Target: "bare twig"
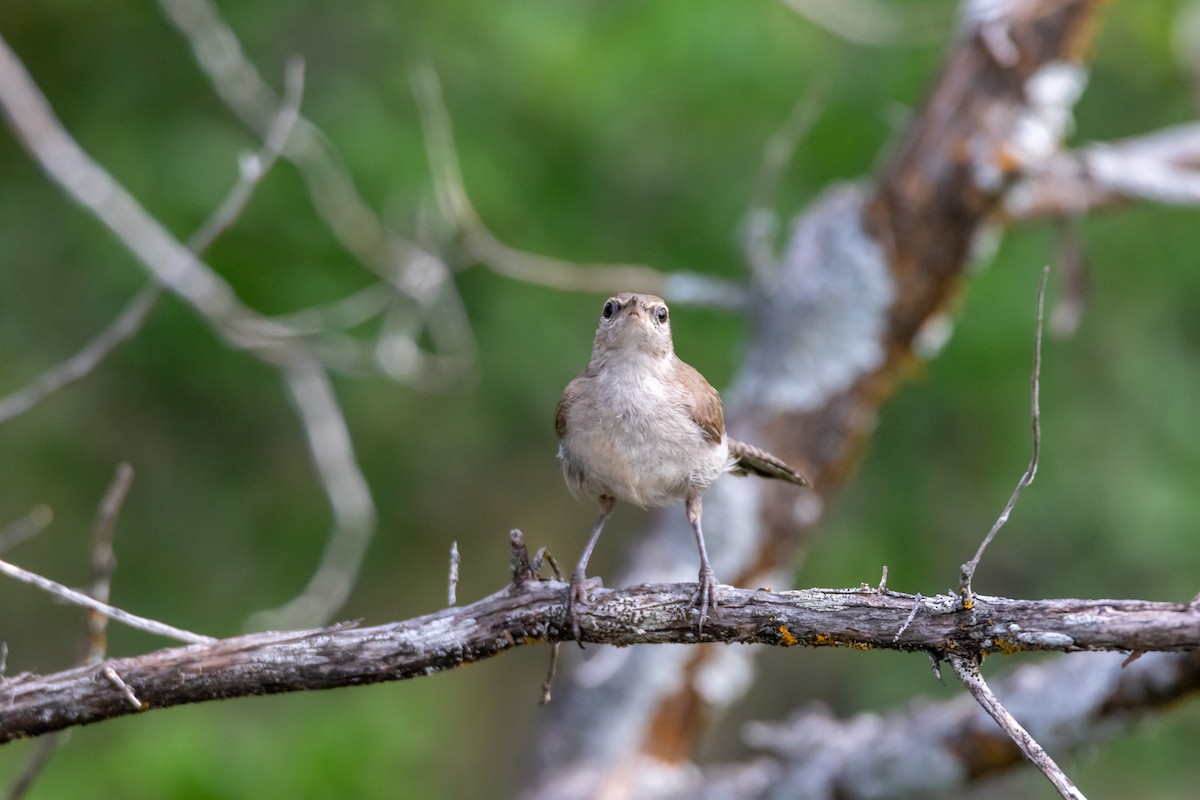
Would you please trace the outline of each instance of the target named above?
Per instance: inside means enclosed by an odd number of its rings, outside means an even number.
[[[90,374],[114,349],[137,333],[162,294],[158,283],[151,283],[132,298],[118,316],[70,358],[46,370],[25,386],[0,399],[0,423],[26,412],[52,394]]]
[[[50,395],[90,374],[113,350],[138,332],[162,295],[163,285],[155,279],[133,297],[115,319],[73,356],[42,373],[30,384],[0,399],[0,423],[26,412]],[[258,153],[246,155],[240,162],[239,177],[225,197],[187,242],[188,249],[198,257],[241,215],[260,181],[275,163],[294,127],[303,93],[303,62],[298,59],[288,64],[285,99],[269,128],[265,143]]]
[[[783,0],[784,5],[816,25],[854,44],[871,46],[912,47],[932,44],[947,34],[949,28],[944,10],[934,3],[928,3],[915,7],[906,3],[902,8],[879,0]]]
[[[68,732],[57,732],[40,739],[27,761],[23,770],[10,787],[7,796],[8,800],[21,800],[27,796],[29,790],[60,746]]]
[[[117,673],[111,666],[105,666],[101,673],[113,686],[120,690],[132,709],[136,711],[146,710],[146,706],[137,697],[132,689]]]
[[[451,546],[450,555],[448,583],[448,605],[452,606],[456,605],[456,591],[459,578],[460,555],[457,545],[457,541],[453,541]]]
[[[660,294],[676,302],[728,306],[736,306],[744,301],[745,288],[691,272],[667,273],[643,264],[621,263],[581,264],[519,250],[504,243],[488,230],[471,203],[465,187],[454,143],[452,126],[435,68],[425,61],[412,68],[412,85],[424,132],[429,161],[440,211],[461,237],[463,246],[471,259],[508,278],[567,291],[610,292],[615,285]]]
[[[42,504],[35,506],[24,516],[0,527],[0,555],[33,538],[48,526],[53,521],[53,513],[49,506]]]
[[[912,609],[908,616],[898,630],[893,638],[893,642],[899,642],[900,638],[909,627],[915,619],[921,607],[923,598],[920,593],[917,593],[914,599]]]
[[[265,129],[263,144],[259,152],[246,154],[240,162],[239,179],[223,200],[187,242],[187,248],[197,255],[207,250],[212,243],[240,217],[258,185],[284,151],[298,121],[304,90],[304,60],[295,56],[286,66],[284,98]]]
[[[1171,205],[1200,203],[1200,123],[1191,122],[1112,142],[1094,144],[1056,154],[1040,167],[1029,172],[1004,197],[1004,215],[1009,219],[1018,220],[1047,216],[1074,215],[1127,200],[1145,200]]]
[[[779,185],[799,145],[808,134],[819,117],[827,90],[826,82],[818,81],[810,84],[799,98],[781,127],[774,133],[765,146],[760,170],[742,226],[743,253],[751,269],[760,279],[776,267],[775,245],[774,240],[778,226],[778,218],[775,208]]]
[[[133,470],[127,463],[120,463],[117,468],[114,478],[99,506],[93,532],[92,578],[91,597],[103,603],[108,601],[111,575],[116,563],[112,553],[112,539],[117,515],[132,482]],[[49,761],[65,739],[65,732],[60,731],[40,739],[21,773],[9,789],[8,800],[19,800],[26,795]],[[88,614],[84,653],[81,664],[97,663],[103,659],[106,649],[105,633],[108,617],[92,608]]]
[[[395,299],[395,291],[386,284],[376,282],[347,296],[323,305],[302,309],[272,318],[296,335],[310,335],[352,328],[380,315]]]
[[[101,602],[108,602],[112,571],[116,568],[112,550],[112,540],[117,516],[132,482],[133,470],[127,463],[120,463],[113,479],[100,504],[93,530],[92,577],[91,597]],[[65,739],[65,732],[57,732],[40,739],[21,773],[9,789],[8,800],[21,800],[26,794]],[[105,633],[108,617],[94,610],[89,610],[84,654],[79,662],[83,664],[96,663],[102,660],[106,651]]]
[[[557,642],[551,642],[548,667],[546,677],[541,687],[542,691],[539,704],[543,706],[547,704],[551,701],[552,697],[551,689],[556,673],[557,665],[561,643]]]
[[[1089,267],[1085,256],[1078,218],[1070,217],[1062,221],[1059,230],[1059,241],[1056,249],[1058,280],[1057,298],[1051,309],[1049,317],[1049,330],[1053,336],[1062,339],[1072,336],[1078,328],[1087,306],[1089,294]]]
[[[160,282],[191,304],[227,341],[282,369],[306,433],[314,462],[330,500],[335,524],[321,562],[304,594],[283,610],[288,614],[269,617],[290,627],[300,622],[328,620],[346,596],[356,576],[375,524],[375,508],[351,445],[344,418],[322,365],[278,323],[265,318],[241,303],[227,282],[180,243],[98,164],[85,153],[61,125],[46,100],[8,45],[0,38],[0,100],[10,124],[36,161],[68,194],[102,221]]]
[[[210,643],[217,640],[210,637],[193,633],[149,619],[134,615],[92,598],[87,595],[0,559],[0,573],[51,594],[69,603],[96,611],[128,626],[186,643]]]
[[[405,315],[415,326],[405,348],[412,363],[406,370],[390,369],[386,361],[379,364],[390,377],[424,388],[439,389],[445,382],[446,369],[463,375],[475,366],[475,342],[449,267],[437,255],[392,233],[366,203],[329,138],[311,121],[301,116],[283,155],[300,169],[315,209],[342,246],[391,288],[397,299],[405,299]],[[265,137],[272,111],[279,106],[278,98],[243,52],[235,34],[211,0],[160,0],[160,6],[169,20],[189,42],[198,63],[221,98],[246,126]],[[423,328],[428,328],[430,341],[441,358],[434,363],[426,363],[432,356],[417,345]]]
[[[134,472],[129,464],[121,463],[99,507],[93,530],[91,598],[105,604],[110,600],[111,579],[116,563],[113,551],[113,538],[117,517],[132,484]],[[108,616],[92,608],[88,616],[88,645],[84,663],[92,663],[102,660],[107,649],[106,632]]]
[[[1068,800],[1085,800],[1084,796],[1026,729],[1009,713],[984,680],[974,658],[951,655],[949,659],[956,673],[964,685],[979,703],[1010,737],[1028,759],[1042,771],[1062,797]]]
[[[971,608],[974,599],[971,584],[975,572],[986,549],[994,537],[1007,521],[1022,491],[1032,483],[1036,475],[1038,465],[1040,445],[1040,379],[1044,308],[1044,299],[1049,270],[1047,265],[1042,272],[1037,291],[1037,303],[1034,356],[1031,379],[1031,409],[1032,449],[1030,462],[997,520],[982,541],[973,557],[961,566],[960,586],[964,607]]]

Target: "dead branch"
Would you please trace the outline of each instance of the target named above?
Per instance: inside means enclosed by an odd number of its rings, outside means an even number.
[[[893,712],[870,712],[839,719],[821,705],[797,711],[784,720],[753,722],[745,726],[742,737],[754,754],[744,762],[712,765],[683,777],[669,798],[768,798],[781,786],[802,787],[808,800],[862,800],[883,797],[959,796],[980,782],[1025,760],[1011,739],[968,694],[960,694],[951,699],[934,702],[923,698]],[[1125,668],[1120,655],[1107,653],[1073,654],[1040,664],[1023,666],[995,684],[995,692],[1043,746],[1060,753],[1075,753],[1121,733],[1143,718],[1200,690],[1200,650],[1183,654],[1153,653]]]
[[[328,619],[344,601],[360,567],[376,518],[374,503],[352,447],[348,429],[325,368],[308,347],[280,325],[243,304],[227,281],[182,244],[98,163],[87,154],[61,124],[47,100],[12,49],[0,37],[0,106],[15,134],[41,168],[64,192],[106,226],[157,281],[192,306],[226,342],[281,370],[306,434],[313,460],[329,499],[335,523],[321,563],[302,595],[266,619],[288,627],[306,621]]]
[[[114,477],[99,506],[93,528],[92,573],[91,597],[102,603],[108,603],[111,587],[111,578],[117,564],[113,552],[113,540],[117,517],[132,484],[134,473],[131,465],[121,462],[117,467]],[[22,800],[66,737],[63,732],[56,732],[41,738],[22,771],[10,788],[7,800]],[[88,613],[85,643],[80,664],[98,663],[104,658],[107,648],[106,630],[109,617],[94,609]]]
[[[484,659],[526,643],[569,640],[572,633],[560,631],[567,586],[561,582],[538,580],[519,568],[511,586],[467,606],[453,607],[411,620],[366,628],[345,625],[313,630],[260,633],[106,661],[49,675],[21,675],[0,682],[0,743],[135,712],[130,696],[145,710],[235,697],[330,688],[419,677]],[[872,587],[781,592],[719,586],[722,614],[698,636],[690,616],[693,584],[650,584],[617,590],[598,589],[578,619],[586,642],[618,645],[713,642],[934,652],[974,659],[988,653],[1110,650],[1177,651],[1200,647],[1200,610],[1188,604],[1122,600],[1018,600],[977,595],[973,611],[961,611],[956,594],[928,598],[897,642],[894,633],[907,622],[915,597]],[[525,551],[518,537],[513,550]]]
[[[520,250],[502,241],[488,229],[471,202],[462,175],[454,143],[452,126],[436,72],[430,64],[424,62],[413,70],[412,83],[420,114],[439,210],[460,239],[469,261],[483,264],[495,272],[511,279],[568,291],[608,293],[616,286],[654,293],[678,303],[733,307],[744,307],[747,297],[746,287],[694,272],[663,272],[649,265],[624,263],[580,264],[561,259]]]
[[[315,210],[344,249],[391,288],[393,297],[403,303],[404,331],[392,338],[404,340],[404,345],[391,344],[404,355],[391,357],[387,348],[380,347],[376,367],[392,378],[425,389],[440,389],[474,369],[476,355],[474,338],[449,266],[436,253],[395,235],[365,201],[330,138],[308,118],[300,116],[283,155],[300,169]],[[243,50],[236,35],[212,0],[159,0],[165,16],[189,42],[199,66],[223,102],[252,131],[265,137],[271,117],[281,102]],[[426,329],[433,348],[432,352],[419,344]]]
[[[1016,719],[1001,702],[982,677],[978,663],[974,658],[951,655],[949,659],[957,675],[974,698],[1008,735],[1021,751],[1050,781],[1065,800],[1085,800],[1084,796],[1039,743]]]
[[[132,614],[95,599],[88,595],[3,560],[0,560],[0,573],[21,582],[39,589],[71,604],[85,608],[132,627],[158,635],[184,642],[213,642],[213,638],[184,630],[150,619]]]
[[[1006,197],[1001,216],[1014,221],[1043,217],[1079,214],[1127,201],[1146,200],[1173,205],[1195,205],[1200,202],[1200,123],[1186,123],[1146,134],[1106,143],[1097,143],[1073,150],[1057,153],[1038,169],[1023,177]]]
[[[1023,490],[1033,483],[1038,469],[1041,433],[1040,420],[1040,377],[1042,358],[1042,347],[1045,292],[1049,271],[1049,266],[1043,268],[1037,291],[1037,304],[1034,351],[1031,379],[1031,414],[1032,444],[1029,464],[1016,485],[1009,499],[991,528],[982,540],[972,558],[960,567],[960,589],[965,607],[970,608],[973,600],[972,580],[986,549],[999,531],[1007,522]]]

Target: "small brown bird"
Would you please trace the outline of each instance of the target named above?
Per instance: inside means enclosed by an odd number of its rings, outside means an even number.
[[[604,304],[588,366],[567,385],[556,411],[556,429],[560,442],[558,454],[566,481],[574,494],[596,498],[600,515],[570,581],[565,615],[577,641],[581,636],[575,616],[576,605],[587,602],[584,569],[617,499],[645,507],[663,507],[683,500],[700,554],[698,589],[692,601],[698,605],[700,630],[717,604],[715,577],[707,556],[701,525],[703,492],[723,473],[754,474],[807,487],[809,481],[774,455],[726,436],[720,395],[697,371],[674,354],[667,304],[653,295],[625,293],[611,297]]]

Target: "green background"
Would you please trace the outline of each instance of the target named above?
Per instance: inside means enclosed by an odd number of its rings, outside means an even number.
[[[871,48],[848,44],[775,3],[739,0],[342,2],[223,2],[222,7],[248,55],[278,88],[289,56],[306,58],[305,113],[331,137],[368,202],[400,233],[413,236],[433,197],[407,71],[414,59],[429,57],[441,76],[469,191],[488,227],[513,246],[574,260],[632,261],[740,280],[739,223],[753,191],[764,145],[805,90],[822,85],[823,113],[786,174],[777,207],[786,218],[832,182],[876,172],[933,77],[952,27],[953,3],[896,3],[946,13],[928,46]],[[127,609],[216,636],[238,633],[249,613],[284,602],[306,584],[328,533],[329,514],[278,374],[220,342],[190,308],[168,297],[140,333],[86,380],[0,427],[0,525],[43,503],[54,509],[54,525],[7,557],[73,586],[87,581],[91,518],[118,461],[130,461],[138,475],[119,522],[113,602]],[[1091,301],[1077,335],[1045,345],[1042,470],[983,564],[976,585],[982,592],[1019,597],[1132,597],[1183,602],[1200,590],[1200,480],[1200,255],[1197,211],[1134,205],[1081,222]],[[571,499],[559,476],[551,417],[562,386],[585,363],[601,297],[518,284],[475,266],[457,277],[481,352],[473,380],[436,396],[376,377],[337,377],[336,386],[381,519],[358,589],[339,616],[377,624],[441,608],[451,540],[463,553],[460,601],[475,600],[506,582],[509,528],[572,562],[594,513]],[[407,683],[185,707],[76,730],[36,786],[32,797],[135,798],[496,796],[511,793],[530,763],[546,650],[529,647],[467,669]],[[944,592],[1002,507],[1029,458],[1028,383],[1037,274],[1056,255],[1057,227],[1042,222],[1012,231],[991,261],[973,273],[954,308],[955,336],[890,402],[857,476],[834,501],[796,577],[799,586],[874,583],[886,563],[892,589]],[[0,5],[0,33],[16,50],[77,140],[175,234],[186,238],[234,182],[238,154],[259,145],[213,94],[182,39],[150,0],[44,0]],[[141,268],[95,221],[70,204],[6,132],[0,134],[0,395],[78,350],[147,281]],[[249,305],[273,315],[346,295],[371,280],[317,221],[295,168],[280,163],[262,184],[248,210],[206,257]],[[1178,60],[1183,2],[1114,2],[1103,30],[1073,144],[1132,135],[1195,118],[1198,87]],[[947,699],[961,690],[932,680],[924,656],[792,649],[763,653],[760,687],[705,745],[706,758],[739,759],[738,724],[819,699],[841,713],[892,708],[920,695]],[[1200,712],[1189,702],[1118,740],[1063,760],[1090,798],[1174,798],[1196,786]],[[24,586],[0,581],[0,639],[9,643],[8,673],[58,671],[76,658],[82,615]],[[677,351],[720,388],[734,372],[746,334],[745,320],[718,311],[675,308]],[[647,515],[622,507],[592,562],[595,574],[611,575]],[[162,641],[113,625],[109,653],[126,656],[162,646]],[[0,747],[0,784],[17,775],[32,745]],[[1051,797],[1042,778],[1025,773],[1008,784],[1019,795]],[[1031,659],[989,660],[989,676]]]

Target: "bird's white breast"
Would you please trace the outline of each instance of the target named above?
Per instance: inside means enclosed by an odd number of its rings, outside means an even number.
[[[644,507],[665,506],[685,499],[689,494],[703,492],[728,466],[728,447],[724,435],[719,443],[709,442],[689,411],[679,386],[673,382],[673,359],[626,352],[625,358],[612,360],[592,375],[588,392],[568,409],[567,426],[558,452],[568,479],[575,489],[590,496],[608,495]]]

